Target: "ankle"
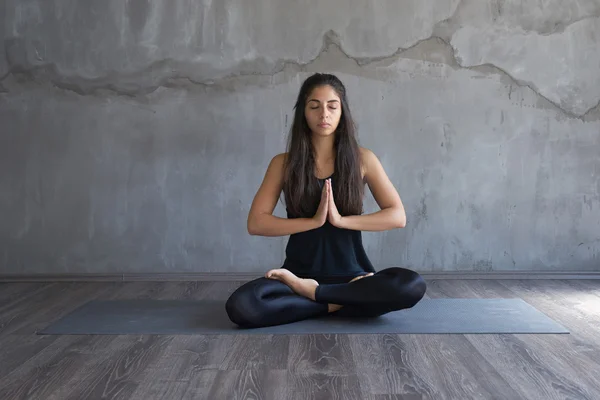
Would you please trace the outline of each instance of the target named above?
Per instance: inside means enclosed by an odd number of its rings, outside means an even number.
[[[342,305],[332,304],[328,304],[328,312],[330,313],[335,312],[339,310],[343,307]]]

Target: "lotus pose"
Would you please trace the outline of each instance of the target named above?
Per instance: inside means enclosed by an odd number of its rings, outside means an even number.
[[[304,81],[297,98],[294,117],[286,153],[276,155],[271,161],[249,211],[247,228],[251,235],[272,236],[290,235],[286,250],[286,258],[281,268],[269,270],[264,276],[243,284],[232,293],[226,304],[226,310],[231,321],[243,328],[251,328],[284,324],[334,313],[338,315],[352,317],[376,317],[392,311],[414,307],[426,293],[426,283],[418,273],[408,269],[397,267],[384,269],[376,272],[363,247],[361,231],[379,231],[403,228],[406,223],[406,215],[400,197],[373,151],[358,146],[355,127],[348,104],[345,86],[336,76],[328,74],[314,74]],[[363,214],[363,198],[366,183],[381,210],[370,214]],[[272,213],[283,191],[288,218],[275,217]]]

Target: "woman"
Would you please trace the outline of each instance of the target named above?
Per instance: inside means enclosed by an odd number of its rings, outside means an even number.
[[[405,227],[406,215],[399,195],[387,176],[379,160],[371,151],[359,147],[344,85],[337,77],[327,74],[314,74],[304,82],[297,98],[287,153],[277,155],[272,159],[250,209],[248,220],[248,230],[251,235],[274,236],[290,235],[283,268],[270,270],[264,276],[242,285],[231,295],[226,304],[226,310],[231,321],[244,328],[278,325],[334,313],[341,316],[374,317],[393,311],[412,307],[420,301],[426,290],[426,284],[420,275],[413,271],[399,267],[384,269],[376,273],[362,245],[361,231],[379,231]],[[362,215],[364,187],[366,182],[381,210],[372,214]],[[271,215],[283,190],[288,218],[281,218]]]

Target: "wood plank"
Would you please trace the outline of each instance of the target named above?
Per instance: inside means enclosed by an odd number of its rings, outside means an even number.
[[[368,400],[423,400],[428,398],[426,398],[421,397],[418,395],[412,395],[386,394],[384,395],[373,395],[369,397],[368,396]]]
[[[453,379],[453,373],[460,373],[460,381],[470,381],[471,390],[467,392],[456,391],[452,392],[452,397],[469,398],[473,396],[479,398],[513,399],[521,397],[481,354],[473,346],[463,335],[401,335],[353,335],[352,340],[355,345],[354,350],[356,365],[360,365],[358,375],[364,390],[373,395],[386,394],[396,394],[410,396],[421,396],[425,399],[441,398],[451,390],[447,385],[439,385],[440,379],[445,380]],[[433,355],[444,360],[442,366],[427,362]],[[378,374],[368,373],[379,370]],[[422,343],[425,338],[427,345]]]
[[[280,399],[291,400],[306,400],[310,399],[319,400],[362,400],[365,398],[360,385],[357,374],[344,374],[312,373],[293,373],[288,370],[286,375],[285,386],[279,390],[285,394]]]
[[[145,337],[138,335],[90,335],[91,340],[109,340],[102,352],[89,352],[82,351],[78,360],[76,371],[52,392],[49,398],[54,399],[62,399],[71,398],[76,399],[85,398],[86,393],[96,393],[100,390],[98,384],[104,381],[114,382],[110,374],[111,368],[115,362],[116,355],[131,353],[134,348],[139,345],[140,339]],[[98,296],[100,298],[108,299],[116,297],[135,298],[149,298],[158,293],[162,293],[167,286],[144,282],[128,283],[119,282],[114,284],[111,291]],[[128,397],[137,386],[127,384],[119,390],[108,390],[110,396],[118,398],[122,396]],[[129,375],[141,376],[154,359],[150,359],[149,363],[139,370],[135,371]],[[166,336],[162,338],[173,339]],[[69,336],[75,338],[78,336]]]
[[[464,335],[477,350],[473,354],[482,354],[506,381],[525,398],[539,399],[570,398],[593,399],[600,383],[590,372],[599,367],[600,358],[590,358],[579,352],[566,356],[562,349],[577,346],[577,339],[569,335],[528,335],[524,334],[514,335]],[[474,298],[510,298],[521,297],[506,286],[518,286],[520,281],[507,281],[505,286],[493,281],[466,281],[440,282],[432,288],[439,290],[437,294],[449,297]],[[579,365],[584,365],[584,368],[573,368],[571,360],[575,357],[579,358]],[[555,308],[546,308],[547,314],[553,316]],[[563,287],[555,287],[556,293],[565,292]],[[514,375],[514,371],[522,372]],[[545,280],[540,286],[546,285]]]
[[[563,280],[564,283],[573,287],[579,290],[585,291],[586,293],[590,293],[600,297],[600,280]]]
[[[89,398],[216,398],[317,399],[326,398],[355,399],[437,399],[441,398],[490,399],[505,398],[550,399],[567,398],[600,399],[600,324],[598,286],[594,280],[463,280],[429,280],[426,298],[453,297],[503,298],[520,297],[572,331],[569,335],[262,335],[149,336],[129,335],[115,336],[35,335],[35,330],[94,298],[225,299],[244,282],[182,282],[56,283],[45,286],[1,286],[0,297],[13,300],[0,315],[0,383],[0,398],[45,398],[50,399]],[[18,298],[17,293],[26,293],[26,298]]]
[[[600,316],[595,305],[598,304],[595,298],[581,291],[570,291],[567,296],[564,290],[558,290],[550,280],[541,280],[534,283],[526,280],[497,281],[497,283],[513,292],[515,297],[519,297],[566,327],[570,330],[570,336],[600,348],[598,338],[600,331]]]
[[[71,378],[79,369],[84,362],[82,354],[84,348],[87,353],[93,353],[96,358],[104,353],[105,357],[110,357],[115,353],[106,354],[105,348],[114,338],[107,336],[100,337],[84,336],[67,336],[52,344],[61,344],[51,349],[48,348],[28,364],[26,368],[18,368],[19,373],[9,375],[0,381],[0,398],[4,399],[21,398],[33,398],[48,399],[51,393]]]
[[[226,339],[229,344],[227,351],[220,369],[229,370],[264,369],[278,370],[287,368],[290,343],[290,339],[288,335],[229,335]]]
[[[425,399],[430,398],[440,398],[441,394],[433,379],[425,359],[429,356],[428,352],[419,354],[416,341],[420,340],[420,335],[396,335],[392,334],[370,335],[358,335],[354,334],[349,337],[358,378],[364,393],[372,397],[376,395],[395,394],[406,396],[418,395]]]
[[[499,373],[516,390],[521,394],[520,398],[535,399],[563,399],[567,398],[592,400],[598,398],[596,390],[588,385],[568,364],[547,349],[536,346],[529,340],[520,338],[513,335],[500,335],[475,337],[469,335],[469,339],[480,354],[488,358],[490,362]]]
[[[59,338],[57,335],[50,336],[30,335],[8,335],[0,339],[0,381],[6,376],[11,373],[16,369],[26,363],[37,355]]]
[[[93,283],[80,283],[73,286],[70,284],[59,284],[67,287],[58,290],[55,296],[48,299],[46,303],[40,305],[39,309],[29,315],[29,320],[22,324],[16,324],[13,333],[22,334],[34,333],[43,329],[55,321],[70,313],[89,301],[101,296],[112,291],[115,283],[105,282],[95,282]]]
[[[114,283],[58,283],[42,289],[40,292],[11,308],[2,312],[0,316],[2,320],[0,324],[0,336],[11,334],[35,334],[36,331],[44,328],[52,322],[77,308],[86,302],[104,293],[109,292]]]
[[[75,335],[70,335],[73,344],[66,348],[63,354],[73,360],[69,366],[69,372],[60,382],[49,389],[47,394],[44,398],[51,400],[76,399],[83,398],[78,396],[93,384],[99,375],[100,367],[114,359],[116,355],[122,354],[128,351],[134,344],[137,338],[130,336],[102,335],[87,335],[83,336]],[[78,342],[78,337],[85,337],[88,341]],[[59,374],[63,372],[50,369],[51,374]]]
[[[250,369],[248,370],[225,370],[218,371],[214,379],[211,389],[206,398],[207,399],[285,399],[285,397],[279,397],[285,392],[279,388],[285,383],[284,375],[286,371],[274,371],[262,369]]]
[[[287,367],[286,392],[285,399],[363,399],[363,394],[356,368],[348,335],[342,334],[311,334],[307,335],[289,335],[289,354]]]
[[[83,396],[87,393],[94,393],[99,391],[99,382],[107,381],[112,382],[110,374],[111,368],[111,358],[96,357],[81,366],[78,372],[74,374],[72,378],[52,394],[57,399],[65,398],[64,396],[68,394],[75,396]],[[114,289],[109,293],[99,297],[106,299],[129,298],[152,298],[163,293],[167,285],[154,282],[119,282],[114,285]],[[108,347],[113,356],[113,362],[115,354],[122,354],[132,349],[142,336],[136,335],[120,335],[111,337],[115,338]],[[125,385],[124,391],[118,391],[112,394],[112,395],[118,398],[124,394],[130,395],[138,386]],[[136,372],[142,375],[145,369]],[[95,337],[103,337],[96,334]],[[72,397],[75,398],[84,398],[82,397]]]
[[[70,378],[77,375],[96,362],[103,359],[98,353],[105,348],[117,336],[35,335],[36,327],[44,326],[92,299],[110,293],[118,283],[94,283],[68,283],[56,284],[53,288],[53,294],[46,299],[46,306],[41,308],[36,312],[25,312],[26,320],[18,326],[17,333],[12,334],[12,338],[38,338],[38,341],[46,341],[50,344],[34,355],[29,357],[27,361],[3,377],[0,381],[0,387],[7,396],[19,396],[25,393],[27,398],[36,393],[42,393],[41,398],[49,398],[51,392],[57,390],[61,384],[68,383]],[[81,358],[80,349],[98,349],[92,352],[94,362],[86,364]],[[43,377],[60,377],[60,382]],[[114,351],[107,354],[107,358],[114,355]],[[41,386],[38,381],[49,381]],[[0,343],[4,343],[4,338],[0,338]],[[34,326],[33,332],[29,329]],[[97,342],[102,344],[96,347]]]
[[[189,372],[189,377],[184,377],[185,372],[177,373],[168,370],[156,380],[146,381],[138,386],[138,388],[131,396],[131,400],[161,399],[168,400],[174,399],[207,400],[214,399],[208,396],[217,378],[218,370],[200,369],[194,369]]]
[[[10,302],[1,307],[0,308],[0,337],[4,334],[10,334],[9,328],[14,327],[15,319],[22,318],[29,318],[31,310],[39,310],[43,305],[48,303],[53,296],[56,296],[56,284],[49,284],[37,290],[29,296]]]
[[[0,283],[0,311],[6,307],[12,305],[10,304],[16,301],[21,301],[34,294],[38,291],[47,286],[51,285],[51,283],[39,283],[15,283],[11,284],[5,283]]]
[[[93,399],[99,398],[128,399],[142,382],[139,377],[150,362],[162,356],[168,344],[174,338],[171,336],[129,336],[123,337],[111,336],[131,343],[123,352],[113,352],[113,356],[109,358],[95,367],[93,373],[87,374],[88,378],[70,391],[70,397],[80,399],[88,398]]]
[[[292,374],[315,375],[321,374],[332,375],[356,375],[356,369],[348,335],[338,334],[310,334],[306,335],[289,335],[289,354],[287,368]]]
[[[219,337],[215,336],[175,336],[167,346],[162,356],[149,363],[146,369],[140,373],[139,381],[146,383],[139,386],[131,396],[131,400],[160,399],[182,399],[187,398],[206,399],[225,356],[227,348],[213,345],[218,341]]]

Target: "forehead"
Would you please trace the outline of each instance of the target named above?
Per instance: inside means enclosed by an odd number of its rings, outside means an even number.
[[[333,101],[341,101],[335,90],[331,86],[325,85],[327,86],[319,86],[314,88],[310,93],[308,97],[308,101],[330,102]]]

